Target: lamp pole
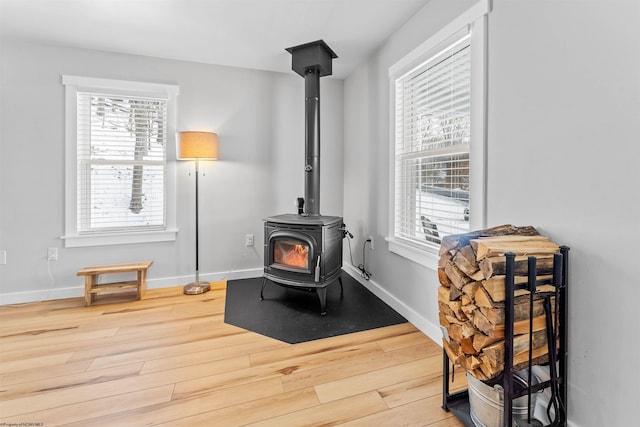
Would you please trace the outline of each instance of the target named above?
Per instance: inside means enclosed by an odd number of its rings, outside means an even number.
[[[195,163],[195,281],[184,286],[183,292],[186,294],[201,294],[210,290],[210,282],[201,282],[199,276],[199,158],[195,158]]]
[[[200,284],[199,277],[199,202],[198,204],[199,198],[198,178],[199,172],[199,159],[196,159],[195,162],[195,227],[196,235],[195,239],[196,249],[196,262],[195,267],[196,271],[195,276],[195,284],[198,285]]]
[[[179,137],[178,152],[177,159],[195,160],[195,243],[196,247],[195,256],[195,281],[184,286],[183,290],[185,294],[201,294],[210,290],[210,283],[205,281],[201,283],[199,275],[199,173],[199,162],[201,159],[208,160],[217,160],[218,144],[216,133],[206,132],[180,132]]]

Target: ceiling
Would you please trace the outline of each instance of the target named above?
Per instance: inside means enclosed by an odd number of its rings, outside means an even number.
[[[148,56],[281,72],[291,72],[291,59],[285,48],[321,39],[325,41],[339,57],[333,63],[334,77],[344,78],[361,62],[430,0],[0,0],[0,37],[18,38],[55,45]]]

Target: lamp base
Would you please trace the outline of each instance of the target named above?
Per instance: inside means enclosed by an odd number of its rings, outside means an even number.
[[[210,282],[199,281],[186,284],[183,289],[184,294],[190,295],[194,295],[206,293],[210,290]]]

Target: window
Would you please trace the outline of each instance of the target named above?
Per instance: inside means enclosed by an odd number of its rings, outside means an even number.
[[[403,239],[432,242],[439,245],[441,235],[462,233],[469,230],[469,159],[470,137],[470,39],[466,36],[433,56],[414,71],[396,80],[396,87],[395,190],[395,236]]]
[[[469,15],[484,10],[482,2],[479,6],[444,29],[390,69],[392,109],[391,144],[391,200],[389,241],[391,250],[420,263],[432,265],[429,261],[438,250],[442,237],[466,232],[472,228],[481,228],[484,224],[484,121],[484,13],[474,22],[463,24]]]
[[[174,205],[174,170],[167,161],[168,146],[174,146],[175,124],[175,98],[178,90],[176,86],[64,76],[63,81],[66,87],[67,127],[67,161],[66,182],[67,190],[65,243],[66,247],[171,240],[175,239],[175,213],[168,207]]]

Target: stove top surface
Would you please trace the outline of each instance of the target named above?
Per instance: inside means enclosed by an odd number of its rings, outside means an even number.
[[[307,225],[329,225],[343,221],[343,217],[318,215],[309,216],[294,214],[283,214],[281,215],[277,215],[264,218],[264,221],[268,222],[288,224]]]

